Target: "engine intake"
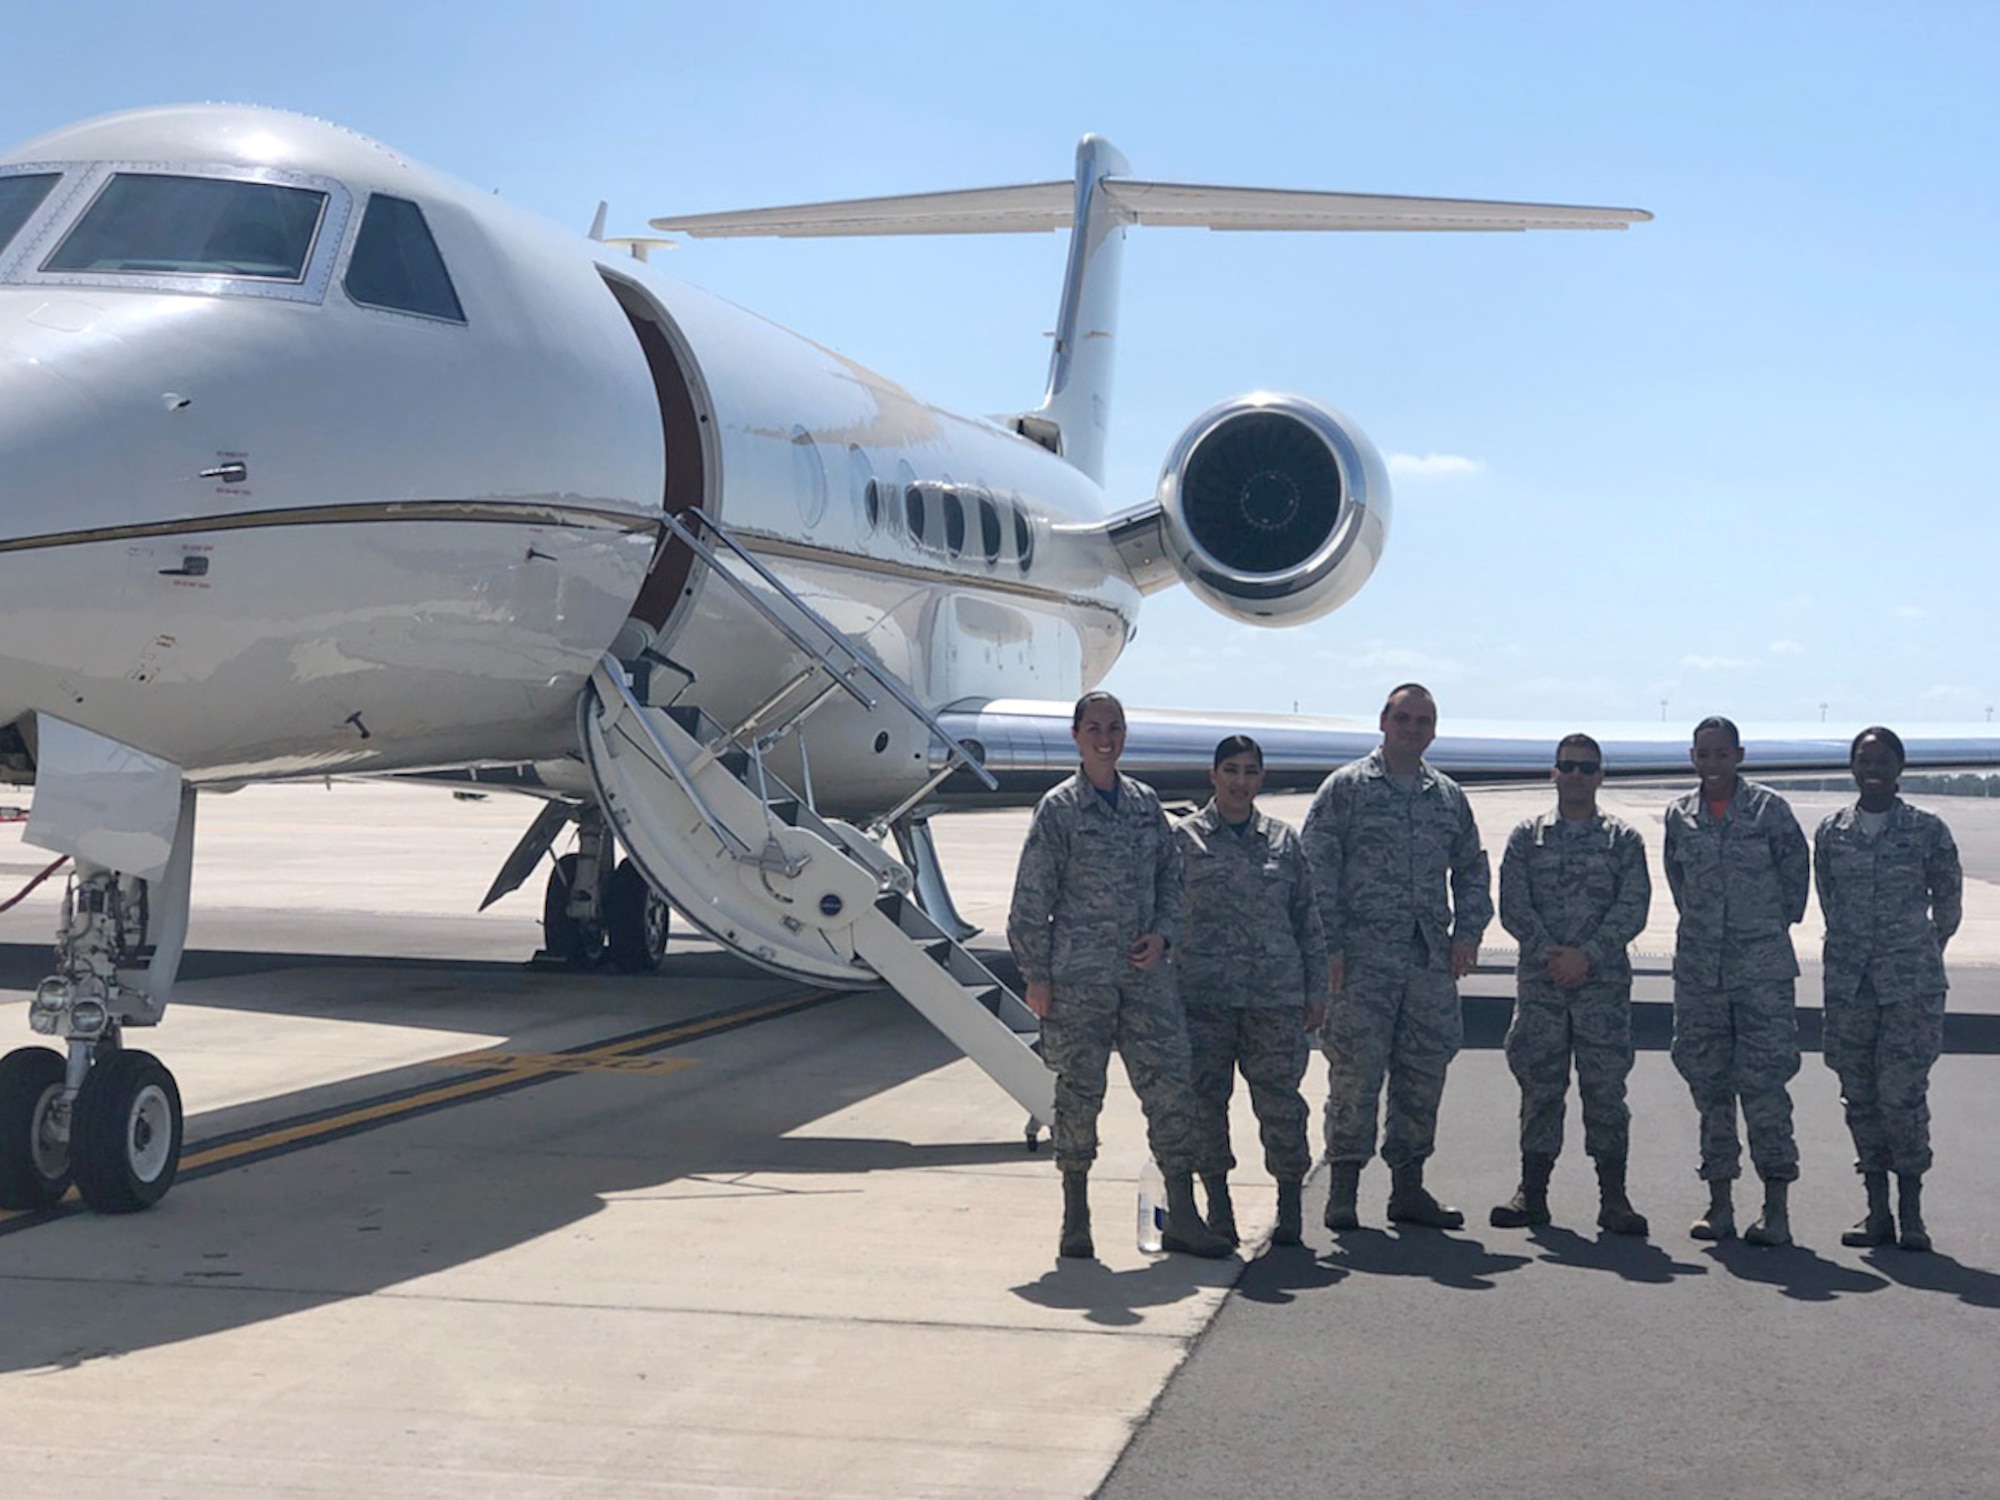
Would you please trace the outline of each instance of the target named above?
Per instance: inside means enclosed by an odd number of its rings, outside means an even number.
[[[1204,413],[1179,438],[1162,471],[1158,497],[1166,552],[1183,581],[1209,606],[1236,620],[1271,626],[1300,624],[1327,614],[1354,596],[1370,576],[1386,542],[1391,500],[1385,469],[1371,442],[1346,416],[1304,396],[1256,392],[1221,404]]]

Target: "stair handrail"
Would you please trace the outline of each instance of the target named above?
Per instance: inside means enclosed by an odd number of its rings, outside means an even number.
[[[649,721],[642,705],[626,680],[624,667],[612,653],[606,652],[601,659],[595,676],[605,679],[614,689],[624,710],[643,735],[650,749],[666,768],[710,831],[740,858],[754,858],[752,847],[713,810],[697,786],[693,775]],[[588,750],[588,737],[580,732],[580,739]],[[583,711],[588,712],[586,694]]]
[[[661,516],[664,525],[707,565],[712,575],[721,577],[801,651],[820,664],[865,710],[877,706],[852,681],[825,650],[816,646],[776,612],[741,579],[722,566],[715,552],[704,544],[686,522],[691,521],[704,528],[833,643],[837,645],[855,667],[922,724],[946,747],[948,760],[969,768],[988,790],[998,790],[998,779],[983,766],[982,760],[946,729],[937,716],[925,707],[900,680],[865,656],[839,631],[754,556],[721,523],[697,506]]]

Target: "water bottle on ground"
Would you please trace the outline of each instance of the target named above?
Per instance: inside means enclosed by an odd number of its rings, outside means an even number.
[[[1167,1212],[1164,1176],[1156,1160],[1149,1154],[1138,1181],[1136,1239],[1138,1251],[1156,1254],[1162,1250],[1162,1238]]]

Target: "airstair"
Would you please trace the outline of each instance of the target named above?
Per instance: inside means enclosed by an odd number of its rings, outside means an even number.
[[[773,747],[839,694],[871,710],[884,695],[927,726],[946,752],[942,767],[877,824],[887,828],[919,806],[943,779],[965,766],[992,788],[993,778],[894,677],[860,652],[712,519],[697,509],[664,518],[671,535],[787,640],[806,665],[732,727],[719,723],[690,701],[686,674],[632,672],[607,653],[579,702],[579,736],[587,769],[616,836],[656,890],[698,928],[762,967],[826,985],[859,988],[885,983],[919,1011],[1029,1112],[1028,1140],[1053,1119],[1053,1077],[1040,1059],[1037,1022],[1020,997],[911,898],[912,873],[865,831],[814,810],[809,763],[800,747],[804,796],[779,779],[766,763]],[[649,702],[648,681],[675,677],[673,701]]]

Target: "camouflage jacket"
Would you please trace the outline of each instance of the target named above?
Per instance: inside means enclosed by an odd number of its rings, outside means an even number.
[[[1814,866],[1820,905],[1825,918],[1824,981],[1828,999],[1853,998],[1865,978],[1884,1003],[1918,995],[1934,995],[1947,988],[1942,952],[1962,920],[1962,871],[1954,841],[1942,818],[1896,799],[1875,839],[1864,839],[1857,818],[1858,804],[1832,813],[1821,822],[1814,838]]]
[[[1601,813],[1571,821],[1552,811],[1520,822],[1512,831],[1502,860],[1499,883],[1499,920],[1519,944],[1518,975],[1530,979],[1546,979],[1548,952],[1556,946],[1579,948],[1589,961],[1591,979],[1631,979],[1627,947],[1645,927],[1652,897],[1643,841],[1635,828],[1613,815]]]
[[[1391,779],[1380,749],[1332,773],[1318,789],[1303,827],[1302,841],[1313,871],[1329,952],[1342,957],[1354,947],[1380,948],[1405,942],[1420,930],[1433,968],[1446,968],[1452,942],[1478,943],[1493,915],[1489,866],[1467,800],[1457,784],[1425,763],[1420,766],[1415,789],[1407,792]]]
[[[1287,824],[1258,813],[1241,833],[1225,825],[1212,799],[1203,810],[1174,822],[1186,888],[1187,910],[1182,937],[1175,950],[1183,1003],[1191,1007],[1297,1007],[1326,997],[1328,954],[1311,875],[1298,837]]]
[[[1739,778],[1732,804],[1722,820],[1711,818],[1699,787],[1670,803],[1666,809],[1663,865],[1680,918],[1674,960],[1675,978],[1712,991],[1797,976],[1799,969],[1788,929],[1803,917],[1810,889],[1810,857],[1805,837],[1787,802],[1766,786]]]
[[[1020,859],[1008,922],[1008,940],[1026,982],[1051,981],[1072,985],[1114,985],[1134,975],[1126,961],[1130,945],[1143,934],[1158,932],[1172,943],[1177,939],[1185,909],[1179,854],[1168,822],[1152,789],[1121,774],[1117,809],[1110,807],[1080,771],[1044,796],[1036,808]]]

